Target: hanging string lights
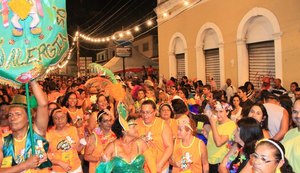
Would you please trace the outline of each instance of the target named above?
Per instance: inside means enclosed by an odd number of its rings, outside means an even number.
[[[81,33],[78,32],[79,38],[83,39],[85,41],[95,43],[106,43],[112,40],[116,40],[117,39],[122,38],[126,35],[130,35],[134,33],[137,33],[141,31],[141,26],[146,25],[148,28],[145,28],[148,30],[153,28],[149,28],[150,27],[157,27],[155,26],[153,20],[157,17],[154,17],[130,29],[124,31],[118,32],[110,36],[98,37],[91,37],[85,34]]]

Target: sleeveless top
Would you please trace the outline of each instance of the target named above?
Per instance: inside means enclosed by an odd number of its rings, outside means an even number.
[[[145,141],[152,142],[153,145],[149,145],[150,150],[151,148],[155,152],[156,158],[154,159],[158,160],[163,156],[165,149],[165,147],[163,141],[162,133],[166,122],[160,118],[156,117],[152,125],[146,125],[141,118],[136,121],[139,135],[141,137],[145,139]],[[169,162],[167,161],[163,167],[163,170],[169,167]]]
[[[79,142],[79,138],[75,127],[68,124],[67,123],[67,128],[63,131],[59,133],[55,130],[55,127],[47,131],[46,137],[49,142],[49,147],[48,156],[50,159],[54,159],[69,163],[72,168],[71,170],[74,170],[78,168],[81,164],[76,147]],[[55,172],[64,172],[64,169],[57,165],[53,165],[51,169]]]
[[[140,153],[140,149],[138,144],[138,155],[135,156],[134,159],[131,160],[131,162],[126,161],[125,159],[118,155],[117,147],[116,146],[114,142],[115,151],[115,155],[110,162],[101,162],[99,166],[97,167],[96,172],[97,173],[112,173],[110,172],[117,173],[144,173],[144,169],[143,169],[145,161],[145,157],[141,154]]]
[[[182,142],[180,139],[176,139],[174,144],[174,148],[172,156],[172,160],[175,162],[180,162],[181,164],[181,168],[175,167],[173,167],[172,173],[176,173],[183,172],[188,170],[192,172],[197,172],[202,169],[201,151],[200,144],[201,141],[195,137],[193,137],[191,144],[188,146],[184,146],[183,147]]]
[[[19,164],[27,160],[31,155],[31,142],[30,137],[31,133],[28,129],[28,131],[25,137],[25,141],[23,142],[18,142],[13,139],[13,135],[9,134],[8,136],[4,137],[2,150],[3,152],[3,159],[11,158],[9,162],[12,164],[8,165],[7,166],[7,167],[14,166]],[[49,145],[48,141],[41,136],[39,135],[35,132],[33,132],[33,138],[36,143],[35,144],[35,151],[37,155],[41,158],[42,158],[44,154],[48,151]],[[47,161],[43,162],[40,166],[39,164],[38,168],[41,169],[53,166],[52,165],[49,159],[47,157]],[[17,154],[15,150],[16,148],[17,147],[20,152],[18,153]]]
[[[96,140],[95,141],[95,148],[92,154],[92,156],[96,158],[100,158],[105,149],[108,144],[116,139],[116,135],[111,130],[110,133],[108,135],[104,135],[102,131],[100,129],[99,133],[93,132],[92,135],[94,135]],[[89,162],[89,173],[95,173],[96,167],[99,163],[100,162]]]

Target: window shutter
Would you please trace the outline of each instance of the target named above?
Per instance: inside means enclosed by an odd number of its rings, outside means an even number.
[[[268,42],[263,42],[248,44],[249,68],[249,81],[252,82],[255,88],[258,89],[261,87],[263,77],[275,77],[275,60],[274,45],[274,41],[266,41]]]
[[[220,68],[219,53],[219,49],[217,48],[218,49],[213,49],[205,50],[205,63],[206,77],[206,81],[207,85],[210,81],[210,79],[208,77],[208,76],[213,77],[215,82],[216,82],[217,86],[217,88],[220,88]]]
[[[184,54],[176,54],[176,67],[177,75],[177,79],[181,79],[183,75],[184,77],[185,75],[185,59]]]

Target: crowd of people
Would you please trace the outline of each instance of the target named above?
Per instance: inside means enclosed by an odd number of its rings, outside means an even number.
[[[226,80],[226,84],[218,89],[215,82],[205,84],[200,80],[192,80],[185,76],[178,80],[172,77],[168,80],[151,74],[142,78],[133,77],[123,80],[116,76],[120,89],[112,89],[105,76],[91,78],[85,77],[76,78],[72,77],[67,78],[54,76],[30,83],[30,91],[33,97],[26,98],[24,88],[16,89],[6,85],[0,85],[0,152],[1,173],[17,173],[24,172],[81,173],[85,172],[96,173],[157,173],[196,173],[200,172],[209,173],[261,172],[268,173],[281,172],[285,173],[300,172],[300,149],[298,144],[300,140],[300,89],[297,82],[291,83],[289,91],[282,87],[280,79],[263,78],[261,88],[255,88],[253,84],[248,81],[242,86],[233,86],[230,78]],[[28,115],[32,116],[33,125],[30,131]],[[29,104],[32,108],[30,114],[26,109]]]

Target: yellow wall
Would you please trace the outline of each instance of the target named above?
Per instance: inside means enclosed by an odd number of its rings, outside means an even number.
[[[293,81],[300,82],[300,75],[298,75],[297,70],[300,66],[300,0],[288,0],[286,1],[278,0],[207,0],[196,5],[191,9],[180,14],[170,20],[165,22],[158,27],[159,47],[159,59],[160,73],[166,75],[164,76],[169,77],[169,68],[167,64],[169,64],[169,47],[172,36],[177,32],[183,34],[187,42],[188,62],[188,77],[192,78],[196,77],[197,68],[196,63],[196,40],[198,32],[203,25],[208,22],[216,24],[219,28],[223,37],[224,43],[224,55],[225,59],[224,63],[225,69],[224,73],[226,78],[232,78],[233,84],[237,85],[238,76],[237,75],[238,70],[237,63],[237,46],[236,42],[237,36],[237,29],[243,17],[252,9],[256,7],[259,7],[267,9],[273,13],[277,18],[282,34],[282,65],[284,86],[289,90],[289,84]],[[231,61],[235,61],[233,66]]]

